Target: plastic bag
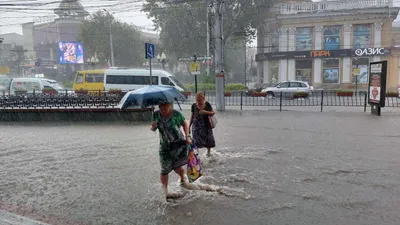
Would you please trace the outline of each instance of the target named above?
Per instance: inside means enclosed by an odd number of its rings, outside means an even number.
[[[196,146],[192,144],[193,145],[188,145],[189,151],[188,156],[187,171],[187,175],[190,183],[192,183],[203,175],[203,168],[201,160],[199,156],[197,147]]]

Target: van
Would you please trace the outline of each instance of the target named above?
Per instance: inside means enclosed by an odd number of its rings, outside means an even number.
[[[21,94],[31,94],[35,93],[37,94],[41,94],[44,88],[44,86],[42,82],[39,78],[14,78],[11,80],[10,89],[10,95]]]
[[[105,70],[83,70],[81,71],[77,71],[73,86],[73,91],[82,91],[95,92],[104,91],[104,74]]]
[[[118,89],[124,91],[129,91],[141,88],[150,85],[150,71],[147,69],[138,69],[116,68],[112,68],[105,70],[104,87],[105,91],[113,90]],[[152,84],[155,85],[175,87],[179,91],[187,91],[185,87],[171,74],[166,71],[162,70],[152,70]]]

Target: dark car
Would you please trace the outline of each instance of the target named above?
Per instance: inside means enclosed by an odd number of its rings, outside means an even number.
[[[252,89],[248,89],[246,92],[247,97],[248,96],[249,96],[253,95],[251,94],[255,92],[260,92],[264,89],[270,86],[271,86],[271,84],[267,84],[265,83],[261,85],[256,85],[257,87]]]

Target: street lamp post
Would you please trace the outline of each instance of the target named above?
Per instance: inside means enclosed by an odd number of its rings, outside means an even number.
[[[90,66],[91,64],[93,71],[95,67],[95,64],[96,66],[99,62],[99,61],[97,57],[97,54],[95,54],[95,55],[88,59],[87,62]]]
[[[165,70],[165,65],[168,61],[166,56],[164,52],[162,52],[160,56],[159,54],[157,57],[158,62],[162,64],[162,69]]]

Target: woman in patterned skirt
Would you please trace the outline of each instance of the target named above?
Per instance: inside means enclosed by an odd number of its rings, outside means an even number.
[[[160,145],[159,154],[161,166],[161,173],[160,178],[167,199],[179,197],[175,194],[168,192],[168,174],[173,170],[181,177],[181,184],[185,184],[185,178],[183,166],[187,164],[188,157],[187,144],[191,144],[191,140],[189,136],[189,128],[183,115],[179,112],[172,109],[172,103],[163,103],[159,105],[159,111],[154,112],[151,126],[151,130],[154,131],[159,130],[160,138]],[[185,135],[184,136],[180,128],[183,127]]]
[[[192,105],[191,110],[192,113],[190,121],[189,128],[192,127],[193,139],[193,144],[199,148],[207,148],[207,156],[209,156],[211,148],[215,147],[215,141],[212,128],[209,120],[209,116],[216,115],[210,103],[206,101],[205,96],[203,92],[198,92],[195,96],[195,100],[196,102]]]

